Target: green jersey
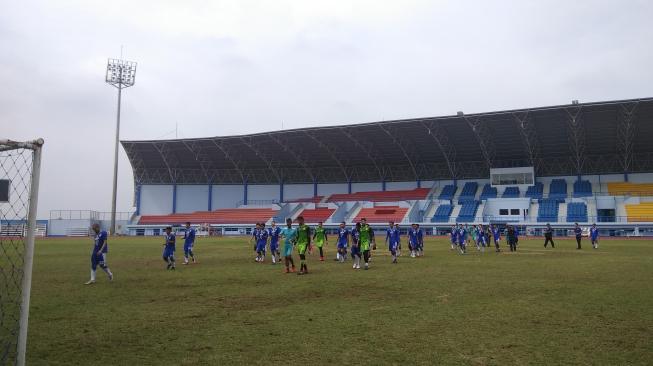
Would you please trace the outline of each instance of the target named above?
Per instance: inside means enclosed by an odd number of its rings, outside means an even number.
[[[315,229],[315,233],[314,238],[318,244],[323,244],[326,240],[326,232],[324,227],[319,227],[319,226]]]
[[[297,229],[297,244],[300,245],[308,245],[310,242],[310,229],[307,225],[303,224],[305,225],[300,225]]]
[[[362,251],[369,250],[369,247],[373,234],[372,230],[369,225],[365,224],[367,225],[361,226],[359,234],[359,244]]]

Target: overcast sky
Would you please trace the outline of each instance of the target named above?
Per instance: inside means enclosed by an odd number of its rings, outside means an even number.
[[[653,1],[645,1],[358,1],[137,1],[133,0],[89,1],[0,1],[0,137],[22,140],[42,137],[46,140],[38,216],[46,219],[51,209],[110,210],[116,90],[103,82],[107,57],[118,57],[124,44],[123,58],[139,62],[135,86],[124,91],[121,139],[173,138],[176,122],[179,137],[200,137],[259,132],[292,128],[454,114],[458,110],[477,112],[568,103],[574,98],[584,102],[653,96]],[[131,210],[133,201],[133,178],[128,160],[121,148],[118,210]]]

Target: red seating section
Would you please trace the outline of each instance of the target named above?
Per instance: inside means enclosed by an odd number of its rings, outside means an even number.
[[[429,188],[417,188],[411,190],[379,191],[360,192],[349,194],[334,194],[329,197],[328,202],[358,201],[387,202],[409,200],[417,200],[426,199],[427,195],[430,190]]]
[[[384,207],[367,208],[363,208],[358,214],[354,220],[354,222],[358,222],[361,218],[366,218],[368,223],[386,223],[390,221],[401,222],[406,214],[409,208],[405,208],[393,206],[382,206]]]
[[[335,209],[325,208],[318,208],[312,209],[306,209],[300,213],[300,216],[304,216],[305,222],[310,223],[314,223],[323,222],[327,220],[335,211]]]
[[[200,211],[191,213],[162,215],[145,215],[140,218],[139,224],[182,224],[189,221],[193,224],[201,224],[205,223],[214,224],[254,224],[258,222],[266,222],[274,216],[277,211],[269,208],[257,208],[255,209],[221,209],[213,211]]]
[[[320,203],[324,197],[325,196],[313,196],[315,197],[305,198],[301,198],[289,200],[285,200],[285,202],[294,203],[305,202],[310,203],[308,202],[315,203]]]

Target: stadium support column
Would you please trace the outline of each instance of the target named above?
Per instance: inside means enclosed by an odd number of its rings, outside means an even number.
[[[314,179],[313,182],[313,197],[316,197],[318,193],[318,185],[317,180]]]
[[[386,191],[386,182],[384,178],[382,181],[382,191]]]
[[[421,181],[419,178],[416,182],[417,188],[421,188]]]
[[[284,184],[283,180],[281,180],[279,186],[280,189],[279,198],[280,196],[279,201],[282,202],[284,201]]]
[[[173,214],[176,213],[177,209],[177,183],[173,184],[172,201],[172,212]]]
[[[141,196],[141,187],[142,187],[139,183],[137,186],[136,184],[135,192],[136,198],[135,196],[136,204],[136,209],[135,214],[136,216],[140,216]]]
[[[211,183],[209,183],[208,188],[208,211],[212,211],[212,198],[213,184]]]
[[[351,194],[352,192],[352,181],[350,180],[348,180],[348,194]]]
[[[246,205],[248,204],[248,183],[246,179],[243,184],[243,204]]]

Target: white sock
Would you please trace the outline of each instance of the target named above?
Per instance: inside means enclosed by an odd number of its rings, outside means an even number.
[[[91,276],[90,280],[93,281],[97,280],[96,279],[96,272],[95,270],[91,270]]]

